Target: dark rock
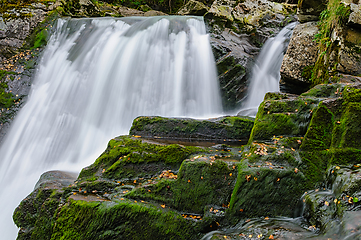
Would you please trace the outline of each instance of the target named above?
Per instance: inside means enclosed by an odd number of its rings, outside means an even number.
[[[299,20],[301,23],[311,21],[317,21],[321,12],[325,9],[328,2],[327,0],[320,0],[322,1],[316,0],[299,0],[298,3],[297,13]]]
[[[253,119],[242,117],[224,117],[216,119],[200,120],[157,117],[138,117],[133,122],[130,132],[131,135],[139,135],[143,137],[150,138],[158,137],[165,138],[171,138],[180,140],[183,139],[187,140],[195,139],[212,141],[239,140],[248,140],[253,124]]]

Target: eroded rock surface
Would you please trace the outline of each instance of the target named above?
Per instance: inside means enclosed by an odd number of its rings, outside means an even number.
[[[285,83],[285,84],[290,83],[297,84],[297,82],[303,83],[310,84],[310,77],[311,71],[317,59],[318,53],[318,43],[314,40],[315,36],[318,32],[317,22],[308,22],[301,24],[297,25],[293,32],[288,48],[283,60],[280,72],[281,74],[281,81]]]

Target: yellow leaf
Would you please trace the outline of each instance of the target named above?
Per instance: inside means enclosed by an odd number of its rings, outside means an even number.
[[[274,239],[274,237],[275,236],[271,235],[270,234],[269,239]]]
[[[165,208],[165,204],[162,204],[161,207],[164,208]]]
[[[329,202],[327,201],[325,201],[325,205],[328,206],[329,206]]]

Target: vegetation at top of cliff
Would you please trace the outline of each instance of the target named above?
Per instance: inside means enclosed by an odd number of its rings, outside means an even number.
[[[332,34],[335,29],[342,28],[342,26],[347,20],[349,16],[350,12],[350,7],[346,5],[339,0],[330,0],[327,5],[327,9],[321,12],[320,16],[320,20],[318,24],[319,29],[319,33],[315,36],[315,40],[319,43],[319,55],[315,65],[312,71],[311,80],[315,86],[316,85],[322,83],[327,83],[330,77],[333,77],[336,71],[337,62],[331,62],[330,57],[331,53],[338,47],[338,41],[332,41]]]
[[[6,19],[6,18],[17,17],[16,12],[12,13],[10,12],[14,9],[20,9],[28,7],[31,7],[32,4],[37,3],[41,3],[47,5],[52,2],[55,2],[55,0],[0,0],[0,14],[4,14],[1,16]],[[32,17],[32,14],[30,13],[24,12],[23,14],[22,11],[20,17]]]

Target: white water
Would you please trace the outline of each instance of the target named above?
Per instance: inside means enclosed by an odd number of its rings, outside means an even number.
[[[32,86],[28,101],[14,121],[0,150],[0,204],[1,208],[0,225],[1,239],[14,240],[18,230],[12,222],[12,213],[21,200],[31,192],[37,180],[43,172],[51,169],[77,171],[93,162],[105,148],[108,141],[115,136],[127,134],[134,118],[141,115],[203,117],[219,116],[222,111],[214,60],[202,17],[155,17],[151,18],[129,18],[117,19],[59,20],[55,34],[50,39]]]
[[[283,58],[288,46],[288,42],[297,23],[295,22],[288,25],[279,32],[276,37],[268,39],[263,46],[255,64],[252,69],[247,99],[245,101],[238,115],[241,115],[255,117],[257,113],[259,105],[263,101],[264,97],[267,92],[279,92],[280,90],[279,85],[280,77],[280,70],[282,63]]]

